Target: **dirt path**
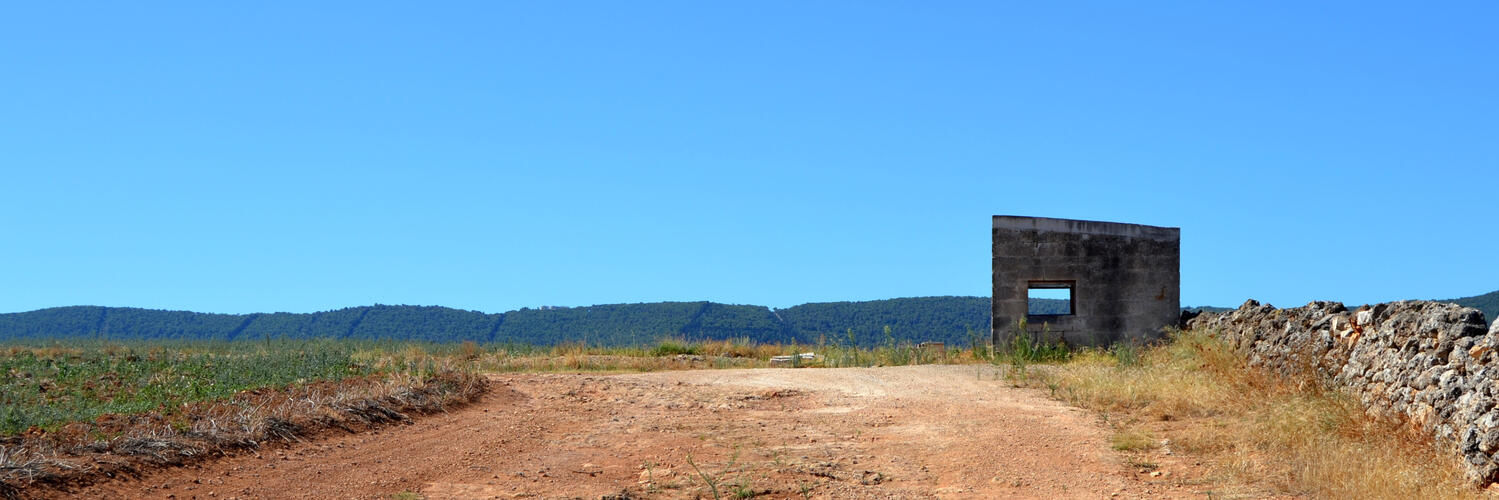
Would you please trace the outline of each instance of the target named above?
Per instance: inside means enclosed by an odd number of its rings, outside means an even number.
[[[75,493],[92,498],[388,498],[407,491],[428,498],[675,498],[714,497],[707,481],[713,481],[724,498],[753,494],[770,498],[1081,498],[1198,497],[1206,487],[1181,485],[1192,470],[1143,472],[1108,446],[1108,433],[1092,414],[1052,401],[1036,391],[1012,389],[987,367],[929,365],[891,368],[710,370],[617,375],[537,374],[492,375],[493,390],[481,401],[464,409],[371,433],[335,436],[309,443],[159,472],[137,479],[100,484]]]

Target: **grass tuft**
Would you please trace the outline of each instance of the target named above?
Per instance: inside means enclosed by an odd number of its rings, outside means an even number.
[[[1159,446],[1159,441],[1154,434],[1146,430],[1135,428],[1129,428],[1118,431],[1112,435],[1110,441],[1113,449],[1121,451],[1141,451],[1155,448]]]

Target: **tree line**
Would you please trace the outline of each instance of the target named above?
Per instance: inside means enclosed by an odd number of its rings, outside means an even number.
[[[853,343],[864,347],[891,342],[940,342],[965,346],[975,337],[988,338],[991,299],[971,296],[940,296],[852,302],[809,303],[786,308],[701,302],[671,302],[530,308],[494,314],[434,306],[374,305],[311,313],[260,313],[239,315],[93,306],[60,307],[0,315],[0,339],[99,338],[121,340],[238,340],[331,338],[453,342],[466,341],[544,345],[575,342],[609,346],[646,345],[668,338],[691,340],[748,339],[760,343]],[[1481,309],[1491,321],[1499,312],[1499,292],[1448,301]],[[1043,309],[1065,310],[1064,301],[1039,305]]]
[[[311,313],[259,313],[242,315],[92,306],[59,307],[19,313],[0,314],[0,339],[95,338],[126,340],[257,340],[275,338],[385,339],[442,342],[466,341],[551,345],[567,342],[584,342],[595,345],[645,345],[667,338],[698,340],[744,338],[763,343],[815,343],[821,340],[872,345],[893,340],[909,342],[936,341],[967,345],[971,331],[987,336],[990,306],[988,297],[948,297],[907,298],[859,302],[810,303],[782,309],[710,302],[668,302],[567,307],[529,308],[494,314],[435,306],[375,305]]]

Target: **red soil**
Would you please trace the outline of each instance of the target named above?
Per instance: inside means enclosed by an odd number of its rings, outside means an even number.
[[[490,394],[460,410],[418,418],[415,423],[355,434],[328,434],[311,442],[150,472],[140,477],[101,482],[68,493],[87,498],[388,498],[405,492],[431,498],[712,498],[711,480],[724,498],[753,494],[758,498],[1145,498],[1206,496],[1206,486],[1194,486],[1202,468],[1166,457],[1159,470],[1144,471],[1108,446],[1108,432],[1096,415],[1050,400],[1037,391],[1011,388],[988,367],[927,365],[891,368],[707,370],[615,375],[557,374],[492,374]]]

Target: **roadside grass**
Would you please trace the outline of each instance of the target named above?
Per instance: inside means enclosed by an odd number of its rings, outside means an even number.
[[[1170,449],[1207,459],[1218,477],[1261,486],[1286,494],[1336,498],[1479,498],[1481,493],[1465,483],[1458,457],[1444,453],[1396,423],[1378,421],[1366,416],[1356,401],[1339,392],[1324,389],[1313,381],[1285,378],[1250,369],[1241,356],[1207,331],[1174,331],[1166,343],[1146,348],[1076,353],[1069,361],[1032,373],[1028,379],[1034,386],[1049,389],[1054,397],[1100,412],[1116,430],[1111,442],[1115,449],[1139,453],[1168,444]]]
[[[746,338],[693,341],[676,338],[666,338],[653,345],[639,346],[596,346],[578,342],[547,346],[516,344],[493,344],[472,358],[477,369],[493,372],[646,372],[668,370],[785,367],[867,367],[924,364],[965,364],[988,361],[987,349],[978,353],[970,349],[932,345],[926,346],[890,339],[881,345],[863,346],[850,336],[847,340],[840,338],[809,344],[758,343]],[[815,354],[815,359],[778,365],[771,362],[773,356],[789,356],[809,352]]]
[[[1012,385],[1021,386],[1028,384],[1031,377],[1029,369],[1030,365],[1040,363],[1053,364],[1070,360],[1075,352],[1060,339],[1053,341],[1049,325],[1043,323],[1041,331],[1032,333],[1028,328],[1026,319],[1021,319],[1016,324],[1011,325],[1007,341],[998,343],[991,349],[985,349],[982,341],[970,332],[972,347],[968,353],[975,359],[987,361],[997,367],[1007,367],[1003,372],[1005,377]],[[995,371],[998,378],[999,370]]]

